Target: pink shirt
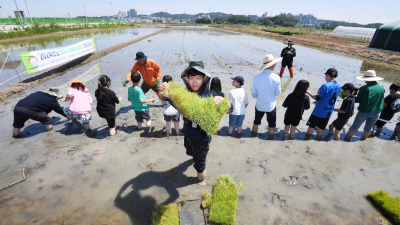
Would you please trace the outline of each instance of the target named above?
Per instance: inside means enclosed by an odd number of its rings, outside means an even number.
[[[88,89],[86,87],[84,91],[75,89],[71,87],[67,90],[67,96],[68,96],[72,97],[69,109],[72,113],[79,114],[85,114],[90,112],[91,110],[92,98],[90,94]]]

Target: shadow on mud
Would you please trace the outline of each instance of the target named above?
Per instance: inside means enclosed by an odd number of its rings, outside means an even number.
[[[30,137],[32,137],[38,135],[38,134],[48,132],[45,127],[44,125],[39,122],[35,121],[34,123],[27,126],[23,128],[22,133],[21,131],[21,136],[25,138]],[[68,122],[68,120],[62,121],[63,122],[59,121],[63,118],[57,117],[53,117],[52,120],[53,126],[54,126]]]
[[[154,186],[160,187],[165,189],[169,196],[164,202],[160,203],[162,205],[168,204],[176,201],[179,197],[179,193],[176,188],[180,188],[197,183],[197,177],[188,177],[183,174],[193,163],[193,160],[188,160],[167,171],[161,172],[151,171],[143,173],[125,183],[121,188],[116,197],[114,202],[115,206],[124,211],[130,218],[133,224],[151,224],[152,209],[156,206],[156,201],[154,197],[148,195],[143,197],[140,192],[141,191],[146,190]]]

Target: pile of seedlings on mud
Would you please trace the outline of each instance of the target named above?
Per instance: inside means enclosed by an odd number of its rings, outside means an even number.
[[[371,193],[369,191],[367,196],[395,222],[396,224],[400,224],[400,198],[398,197],[391,197],[388,192],[383,190],[379,190],[379,191]]]
[[[195,93],[188,91],[184,85],[178,84],[173,82],[169,82],[170,89],[165,89],[162,93],[162,97],[168,99],[177,110],[185,117],[191,121],[199,125],[208,135],[212,135],[218,132],[219,128],[219,123],[225,114],[229,112],[228,104],[229,102],[226,98],[219,104],[215,104],[213,96],[202,98]]]
[[[168,205],[164,205],[156,206],[153,211],[152,220],[152,225],[178,225],[180,224],[180,220],[179,213],[180,208],[178,203],[175,202]]]
[[[239,196],[238,189],[244,189],[243,185],[240,181],[239,186],[234,183],[228,175],[223,174],[219,178],[215,184],[213,193],[212,197],[207,191],[204,195],[202,203],[203,208],[209,208],[209,212],[208,221],[214,224],[223,224],[230,225],[235,223],[236,219],[236,214],[238,203],[238,198]]]

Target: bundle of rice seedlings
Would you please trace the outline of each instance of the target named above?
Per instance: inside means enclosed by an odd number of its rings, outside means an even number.
[[[400,224],[400,198],[398,197],[391,197],[388,193],[388,192],[383,190],[379,190],[379,191],[371,193],[369,191],[367,196],[371,199],[372,199],[375,204],[390,216],[393,221],[397,223],[395,224]]]
[[[166,97],[167,99],[172,100],[173,105],[177,107],[179,112],[185,117],[191,121],[199,125],[208,135],[212,135],[218,132],[219,128],[219,123],[225,114],[229,112],[228,104],[229,102],[226,98],[219,104],[215,104],[212,96],[202,98],[195,93],[189,92],[186,88],[186,86],[172,82],[169,82],[170,89],[165,89],[162,93],[162,97]]]
[[[152,220],[152,225],[179,225],[180,223],[179,210],[179,205],[176,203],[172,203],[168,205],[166,205],[156,206],[153,211]]]
[[[237,188],[242,188],[243,184],[241,183],[238,185],[235,184],[228,175],[223,174],[215,184],[214,188],[214,192],[212,196],[211,209],[210,207],[209,222],[216,224],[225,224],[230,225],[235,223],[236,217],[235,219],[237,209],[238,201],[238,192]]]

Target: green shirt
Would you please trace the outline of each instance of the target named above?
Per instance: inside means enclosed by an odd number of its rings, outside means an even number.
[[[368,113],[375,113],[382,112],[384,104],[384,94],[385,90],[383,86],[379,84],[375,81],[374,81],[362,86],[359,90],[359,92],[355,99],[355,103],[360,103],[358,109],[358,111]]]
[[[141,103],[140,101],[146,99],[144,94],[141,88],[137,87],[133,88],[134,87],[129,87],[128,90],[128,97],[130,100],[132,105],[132,109],[135,111],[148,112],[149,110],[147,104],[148,103]]]

